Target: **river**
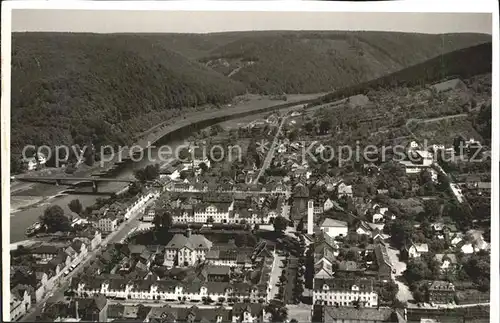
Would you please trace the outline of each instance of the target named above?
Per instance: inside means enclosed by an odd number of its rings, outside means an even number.
[[[55,186],[50,184],[34,183],[24,184],[27,188],[11,194],[10,239],[11,243],[15,243],[27,239],[25,232],[26,228],[35,222],[43,212],[44,209],[50,205],[60,205],[66,212],[70,212],[68,205],[71,200],[76,199],[80,200],[84,208],[94,204],[98,198],[106,198],[106,195],[83,194],[74,193],[70,194],[61,194],[69,188],[66,186]],[[116,177],[123,179],[134,178],[133,172],[135,170],[157,162],[163,164],[158,158],[158,149],[151,149],[151,159],[147,158],[136,162],[131,162],[123,167]],[[104,182],[99,184],[99,191],[104,192],[116,192],[125,187],[126,183]],[[180,138],[177,140],[173,140],[163,144],[170,146],[173,152],[180,145],[184,143],[184,139]],[[23,204],[32,204],[35,200],[40,202],[22,209]],[[78,188],[83,192],[90,192],[91,188]],[[16,211],[17,208],[21,209]]]
[[[79,199],[84,208],[94,204],[99,197],[104,198],[107,196],[90,194],[90,188],[81,188],[88,194],[62,194],[69,187],[37,183],[11,183],[10,243],[14,243],[26,240],[25,232],[26,228],[36,222],[45,208],[51,205],[58,205],[63,208],[66,212],[70,212],[68,205],[71,200],[75,199]],[[166,136],[157,143],[163,146],[168,145],[174,152],[179,145],[184,144],[186,139],[196,131],[215,123],[209,121],[208,123],[179,131],[171,136]],[[158,162],[158,149],[151,149],[151,154],[152,158],[145,158],[140,161],[130,163],[123,166],[121,170],[114,178],[133,178],[133,170]],[[262,112],[245,117],[235,118],[220,124],[224,127],[239,127],[237,123],[247,123],[251,120],[260,119],[269,114],[269,112]],[[99,191],[104,192],[117,192],[128,184],[109,182],[110,183],[99,183]],[[271,106],[272,101],[259,99],[242,104],[242,106],[247,105],[259,107]],[[301,100],[320,97],[323,93],[318,94],[304,95],[299,95],[291,96],[292,100],[289,101]],[[282,112],[295,110],[303,104],[280,109]],[[162,160],[166,160],[165,155]]]

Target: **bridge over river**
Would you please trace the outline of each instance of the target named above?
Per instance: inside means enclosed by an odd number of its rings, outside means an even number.
[[[185,137],[185,135],[217,123],[261,113],[271,112],[286,108],[299,107],[312,102],[323,94],[317,94],[307,99],[297,100],[292,100],[286,103],[264,107],[261,105],[236,106],[232,108],[228,108],[215,111],[205,111],[193,114],[188,118],[176,120],[174,123],[156,126],[153,131],[145,135],[132,146],[128,147],[124,147],[119,151],[115,152],[106,167],[100,168],[100,173],[93,174],[97,176],[105,176],[121,165],[130,161],[135,156],[140,156],[143,152],[149,148],[174,139]]]
[[[92,183],[93,192],[98,192],[98,186],[100,182],[111,182],[132,183],[138,181],[134,179],[121,179],[109,178],[91,177],[53,176],[16,176],[15,179],[19,181],[29,182],[33,182],[46,183],[58,185],[65,184],[76,185],[84,183]]]
[[[133,160],[133,157],[141,154],[145,150],[179,138],[183,138],[193,133],[193,131],[200,130],[214,124],[225,121],[265,112],[271,112],[287,108],[300,107],[305,104],[312,102],[319,94],[308,99],[298,100],[292,100],[286,103],[269,106],[263,106],[263,103],[224,109],[213,111],[208,111],[191,114],[189,118],[176,120],[173,124],[156,126],[149,134],[145,135],[132,146],[122,148],[120,152],[115,152],[113,158],[109,158],[104,167],[99,168],[98,172],[86,177],[82,176],[26,176],[20,175],[13,178],[19,181],[46,183],[58,185],[67,184],[74,186],[92,183],[93,193],[98,191],[99,183],[108,182],[115,182],[132,183],[136,181],[135,179],[115,178],[113,174],[123,165]]]

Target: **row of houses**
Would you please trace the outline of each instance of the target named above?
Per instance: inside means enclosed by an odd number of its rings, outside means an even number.
[[[202,262],[207,261],[214,265],[221,265],[234,267],[238,266],[242,267],[246,267],[250,266],[251,262],[260,261],[265,257],[274,259],[275,255],[275,250],[264,245],[260,244],[254,249],[250,248],[241,248],[236,255],[233,251],[237,249],[235,245],[216,246],[209,240],[205,236],[197,234],[191,234],[191,230],[187,229],[186,235],[178,234],[174,235],[165,247],[165,255],[163,265],[169,268],[176,266],[186,267],[193,266]]]
[[[146,193],[139,195],[128,203],[122,203],[116,202],[110,205],[94,211],[92,214],[95,219],[93,222],[94,227],[100,230],[101,232],[106,233],[114,232],[122,221],[129,219],[131,215],[144,209],[146,203],[152,199],[158,198],[161,194],[160,190],[151,190]]]
[[[187,280],[161,279],[156,275],[147,273],[149,269],[147,264],[143,269],[144,274],[134,279],[123,277],[123,272],[106,274],[101,273],[97,279],[94,274],[72,280],[72,289],[81,297],[90,297],[98,294],[102,294],[110,298],[144,300],[159,300],[200,302],[209,299],[217,300],[222,298],[226,301],[231,302],[245,301],[252,302],[268,302],[271,289],[270,275],[274,264],[274,250],[269,249],[266,245],[261,243],[254,248],[244,248],[236,254],[230,252],[230,246],[223,245],[212,248],[212,243],[200,236],[192,235],[181,239],[182,235],[176,235],[165,248],[165,263],[170,264],[177,258],[184,262],[181,266],[192,268],[197,275],[189,276]],[[126,259],[139,258],[144,258],[143,263],[151,263],[151,253],[144,253],[149,249],[143,249],[140,253],[129,248]],[[251,278],[232,280],[232,274],[234,270],[248,272]],[[128,259],[117,264],[121,269],[125,263],[130,263]]]
[[[388,256],[385,244],[381,243],[376,243],[368,246],[364,249],[353,250],[359,254],[360,262],[352,261],[338,261],[337,258],[340,253],[339,243],[332,237],[326,233],[322,233],[316,237],[314,244],[314,268],[313,291],[313,304],[334,305],[340,307],[362,306],[367,307],[374,307],[378,306],[378,295],[376,291],[376,283],[380,281],[389,281],[391,278],[392,268],[392,264]],[[371,259],[361,263],[362,259]]]
[[[171,182],[166,188],[167,191],[180,192],[216,192],[227,193],[250,192],[258,192],[277,195],[285,195],[289,190],[289,186],[281,183],[255,184],[239,183],[221,182],[217,183],[212,181],[194,180],[185,179],[179,182]]]
[[[11,277],[10,281],[13,293],[11,297],[11,317],[19,317],[25,314],[32,304],[39,303],[47,293],[53,289],[62,278],[66,272],[79,265],[85,258],[89,251],[93,250],[98,247],[101,242],[101,234],[98,230],[88,229],[87,230],[69,235],[56,237],[51,241],[38,243],[27,248],[23,248],[13,260],[13,265],[11,265]]]
[[[472,230],[465,235],[457,231],[454,225],[452,226],[435,223],[432,225],[433,231],[438,239],[446,239],[454,250],[452,253],[459,252],[466,255],[476,253],[482,250],[490,250],[490,244],[485,241],[482,233]],[[405,246],[403,252],[408,258],[418,258],[429,252],[429,246],[425,243],[419,243],[411,242]]]
[[[286,199],[282,196],[261,195],[225,194],[200,193],[196,195],[190,195],[190,193],[179,193],[177,197],[171,193],[167,193],[155,204],[144,211],[143,221],[153,221],[156,214],[167,212],[172,216],[173,223],[214,223],[237,224],[267,224],[271,223],[273,219],[282,214],[283,207],[286,203]]]
[[[74,290],[78,297],[92,297],[101,294],[108,298],[136,300],[158,300],[176,302],[202,302],[208,299],[225,302],[236,302],[263,303],[269,301],[270,288],[260,285],[256,285],[249,283],[236,283],[215,281],[201,282],[194,282],[184,283],[179,281],[169,280],[144,280],[128,281],[121,279],[89,279],[80,279]]]
[[[87,299],[77,298],[69,303],[50,303],[46,305],[41,317],[44,321],[81,321],[118,322],[128,321],[157,323],[164,322],[193,323],[193,322],[236,323],[242,323],[261,322],[268,321],[264,306],[261,304],[236,303],[230,308],[219,307],[209,308],[193,306],[189,307],[174,307],[167,305],[160,307],[155,306],[110,304],[108,300],[103,295]]]

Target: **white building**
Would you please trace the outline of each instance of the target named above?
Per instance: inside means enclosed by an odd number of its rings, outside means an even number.
[[[411,141],[409,145],[409,147],[411,150],[415,150],[419,148],[419,144],[415,141]]]
[[[337,188],[337,195],[339,199],[343,197],[353,197],[353,192],[352,185],[347,185],[344,183],[340,183]]]
[[[203,235],[192,235],[189,229],[186,235],[176,234],[166,246],[165,249],[165,257],[164,266],[171,267],[175,265],[180,266],[192,266],[200,262],[205,260],[206,253],[212,248],[212,242],[204,237]]]
[[[335,237],[342,236],[344,237],[347,236],[348,228],[347,222],[335,220],[330,218],[326,218],[322,223],[320,226],[320,229],[331,237]]]
[[[434,258],[439,264],[441,272],[446,272],[446,271],[455,269],[457,265],[458,264],[457,259],[455,254],[436,254]]]
[[[435,153],[441,150],[442,151],[446,150],[445,149],[445,145],[441,144],[434,144],[431,146],[431,150]]]
[[[181,282],[157,280],[148,280],[130,281],[124,284],[122,279],[117,281],[112,279],[106,280],[97,278],[92,283],[84,281],[79,282],[76,290],[76,294],[81,297],[98,293],[110,298],[128,299],[137,300],[154,300],[171,301],[175,302],[183,300],[186,302],[200,302],[208,298],[215,300],[222,298],[226,300],[230,298],[242,303],[247,298],[252,303],[266,302],[269,299],[266,285],[254,285],[246,283],[241,283],[236,286],[230,283],[216,282],[205,282],[189,285],[184,284]]]
[[[340,279],[333,278],[329,279],[314,279],[313,304],[330,305],[337,305],[340,307],[354,307],[358,303],[360,303],[361,307],[377,307],[378,303],[378,295],[375,291],[373,285],[373,281],[366,279]]]
[[[403,160],[398,162],[403,165],[407,174],[419,174],[422,170],[427,169],[432,166],[433,162],[434,162],[432,153],[427,151],[421,150],[417,150],[408,152],[408,160]]]
[[[383,222],[386,214],[387,211],[388,213],[388,208],[384,207],[385,208],[377,208],[373,215],[372,216],[372,223]]]
[[[422,254],[430,252],[429,251],[428,245],[424,243],[422,244],[418,244],[412,243],[410,247],[407,250],[409,258],[417,258],[421,256]]]
[[[262,322],[265,316],[265,308],[263,304],[255,303],[238,303],[233,305],[232,312],[232,323],[253,323]]]
[[[112,216],[105,216],[99,220],[97,224],[97,228],[103,232],[107,233],[116,231],[116,230],[118,226],[118,220],[116,217]]]
[[[10,321],[16,321],[24,315],[25,315],[28,310],[31,306],[31,297],[28,291],[28,287],[25,285],[17,285],[11,290],[10,307]]]
[[[334,204],[330,198],[328,198],[324,203],[323,209],[325,210],[323,211],[327,211],[333,208],[334,206]]]
[[[147,207],[142,218],[142,221],[147,222],[151,222],[153,221],[155,217],[156,211],[154,206]]]
[[[33,157],[28,157],[30,158],[25,158],[22,160],[23,164],[25,164],[28,171],[31,171],[36,169],[38,165],[37,160]]]
[[[194,222],[199,223],[206,223],[210,220],[216,223],[224,223],[228,221],[229,217],[229,212],[233,210],[233,202],[219,202],[217,203],[200,203],[194,205]]]

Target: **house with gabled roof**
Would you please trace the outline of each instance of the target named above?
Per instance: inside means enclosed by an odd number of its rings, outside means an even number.
[[[389,308],[358,308],[350,307],[352,308],[343,307],[341,308],[329,305],[321,307],[321,323],[334,323],[349,322],[370,323],[389,322],[400,323],[406,323],[407,321],[404,317],[404,312]]]
[[[322,258],[317,262],[315,263],[314,268],[314,278],[319,278],[323,279],[332,278],[334,274],[333,267],[332,263],[328,260],[326,258]]]
[[[212,242],[204,237],[203,235],[191,234],[191,230],[189,228],[186,235],[178,234],[174,235],[174,236],[165,247],[165,259],[164,266],[171,266],[175,264],[181,266],[191,266],[204,260],[206,254],[212,247]]]
[[[372,228],[370,227],[366,221],[360,221],[357,228],[356,229],[356,233],[360,235],[371,235],[372,233]]]
[[[454,271],[457,267],[458,263],[456,255],[452,253],[442,253],[434,255],[434,259],[438,262],[441,272]]]
[[[352,185],[346,185],[346,184],[342,182],[337,187],[337,198],[339,199],[343,197],[348,197],[352,198],[353,196],[353,190]]]
[[[388,255],[387,249],[385,245],[380,243],[379,243],[375,246],[374,251],[376,257],[377,267],[377,268],[379,276],[380,277],[388,281],[391,277],[392,271],[392,263]]]
[[[21,317],[26,314],[31,306],[31,297],[30,293],[33,289],[26,285],[22,285],[18,284],[11,290],[10,307],[10,316],[11,320],[16,321]]]
[[[255,303],[237,303],[233,305],[232,312],[232,322],[251,323],[256,322],[260,322],[264,319],[265,313],[265,308],[263,304]]]
[[[407,253],[409,258],[419,258],[422,254],[427,253],[429,252],[429,248],[427,244],[425,243],[415,244],[417,243],[411,243],[409,246],[405,247],[405,249]]]
[[[321,223],[320,228],[320,230],[324,232],[330,236],[333,237],[343,236],[343,237],[347,236],[348,229],[348,225],[347,222],[337,220],[329,218],[327,218]]]

